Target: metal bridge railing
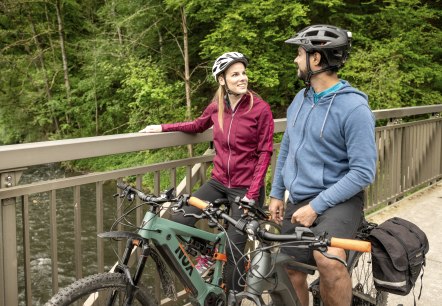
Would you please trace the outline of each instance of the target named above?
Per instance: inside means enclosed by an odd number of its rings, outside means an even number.
[[[34,280],[35,276],[31,271],[31,261],[34,255],[32,246],[33,218],[40,217],[32,215],[29,211],[31,200],[35,195],[46,194],[48,205],[47,225],[50,233],[49,250],[51,260],[50,283],[52,293],[56,293],[66,277],[60,264],[63,260],[73,260],[75,278],[104,271],[105,267],[105,247],[100,239],[95,239],[96,251],[96,269],[84,273],[83,267],[85,222],[82,218],[85,208],[90,208],[82,196],[82,187],[93,186],[95,193],[94,205],[96,214],[94,228],[97,233],[105,231],[106,216],[104,210],[109,206],[105,200],[106,194],[103,187],[107,182],[132,177],[138,189],[142,187],[143,179],[148,172],[152,174],[153,193],[157,193],[169,186],[175,186],[178,192],[190,193],[193,187],[207,180],[207,170],[214,155],[210,150],[201,156],[149,165],[98,173],[91,173],[73,177],[36,182],[19,186],[20,175],[29,166],[130,152],[210,142],[213,137],[211,130],[201,134],[193,135],[182,133],[141,134],[136,133],[4,146],[0,148],[0,306],[23,305],[36,305],[33,289],[40,285]],[[378,124],[376,131],[376,141],[378,148],[378,159],[376,181],[366,189],[366,209],[371,210],[383,205],[394,202],[420,186],[433,183],[442,177],[442,130],[441,105],[374,111]],[[73,234],[72,259],[59,258],[61,243],[60,238],[66,233],[60,232],[59,207],[59,191],[65,189],[71,190],[72,196],[70,200],[73,212]],[[275,134],[285,131],[286,119],[276,119],[275,124]],[[269,172],[272,177],[279,144],[275,144],[275,150]],[[111,205],[115,215],[121,216],[120,205]],[[143,212],[139,208],[136,213],[136,223],[141,221]],[[160,290],[156,290],[157,297],[161,297]],[[120,244],[119,253],[123,249]]]

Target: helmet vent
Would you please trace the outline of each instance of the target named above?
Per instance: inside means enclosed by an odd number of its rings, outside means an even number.
[[[338,38],[339,36],[336,34],[332,32],[326,31],[325,34],[325,36],[334,38]]]

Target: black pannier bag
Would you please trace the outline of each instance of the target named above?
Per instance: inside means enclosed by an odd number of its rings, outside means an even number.
[[[403,295],[407,295],[414,286],[417,279],[425,265],[425,255],[429,249],[429,245],[428,240],[424,232],[416,225],[406,220],[396,217],[387,220],[373,229],[370,233],[369,238],[372,244],[372,266],[374,283],[377,290],[384,291],[394,294]],[[423,273],[422,272],[421,281],[422,282]]]

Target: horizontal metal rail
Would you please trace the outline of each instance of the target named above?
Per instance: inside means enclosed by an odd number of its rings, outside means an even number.
[[[167,186],[177,187],[180,192],[190,193],[194,187],[205,182],[207,178],[207,170],[214,156],[211,152],[206,155],[161,163],[45,181],[41,181],[25,185],[17,185],[22,171],[29,166],[123,153],[209,142],[212,140],[212,130],[196,135],[181,133],[141,134],[137,133],[42,142],[35,143],[0,146],[0,306],[17,305],[19,301],[18,278],[22,279],[20,286],[25,293],[19,304],[33,305],[34,276],[31,272],[31,262],[33,254],[31,231],[31,225],[36,217],[29,212],[34,196],[43,193],[48,194],[48,229],[50,233],[51,280],[52,292],[56,292],[59,288],[61,273],[59,264],[68,259],[59,257],[60,230],[58,215],[58,190],[71,189],[72,193],[74,243],[72,251],[74,259],[74,270],[75,277],[85,276],[82,268],[84,221],[82,217],[85,206],[81,188],[91,184],[95,186],[96,201],[96,232],[100,233],[105,229],[104,202],[104,183],[113,180],[119,180],[130,177],[134,179],[137,187],[141,189],[147,173],[152,177],[153,191],[156,195]],[[388,124],[376,127],[376,142],[378,149],[378,162],[375,182],[366,189],[366,209],[370,210],[397,200],[420,186],[432,183],[442,178],[442,120],[440,116],[442,105],[373,111],[378,120],[388,120]],[[97,271],[87,271],[88,274],[104,271],[104,255],[105,251],[103,241],[96,239]],[[286,119],[276,119],[275,124],[275,133],[285,132]],[[270,181],[274,172],[278,149],[280,144],[276,143],[270,169]],[[136,210],[137,225],[141,222],[143,214],[142,208]],[[395,119],[418,116],[418,120],[407,122]],[[161,300],[161,292],[156,290],[157,298]],[[117,216],[121,216],[121,210],[115,208]],[[123,247],[120,243],[118,252],[122,252]],[[17,257],[22,257],[21,263],[17,262]],[[16,231],[18,225],[22,230]]]

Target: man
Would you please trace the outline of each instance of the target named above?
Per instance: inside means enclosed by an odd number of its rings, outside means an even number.
[[[338,27],[326,25],[314,25],[304,29],[285,42],[299,46],[297,56],[294,61],[298,68],[297,76],[305,82],[306,87],[297,94],[287,111],[287,126],[282,140],[271,191],[270,212],[273,219],[278,222],[282,222],[282,233],[291,233],[296,226],[309,227],[316,234],[326,232],[331,236],[343,238],[353,238],[363,218],[363,188],[374,181],[377,153],[374,136],[374,117],[369,107],[366,95],[354,88],[347,82],[338,78],[337,72],[344,64],[348,57],[351,46],[351,33]],[[321,297],[326,305],[351,305],[351,280],[346,268],[340,261],[327,258],[317,251],[286,247],[282,251],[296,257],[298,261],[317,266],[321,277],[320,286]],[[308,306],[307,274],[313,271],[288,269],[289,275],[302,305]],[[347,255],[344,250],[330,247],[326,252],[345,260]],[[288,200],[284,208],[284,196],[288,190]]]

